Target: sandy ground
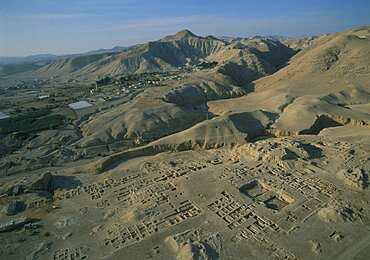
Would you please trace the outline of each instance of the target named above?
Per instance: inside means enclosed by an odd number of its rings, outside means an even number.
[[[34,203],[18,216],[34,216],[40,227],[21,229],[0,235],[2,242],[2,257],[9,259],[71,259],[100,258],[121,259],[125,257],[132,259],[152,258],[157,259],[191,259],[199,257],[206,259],[237,259],[246,257],[264,259],[278,258],[331,259],[339,257],[349,259],[369,253],[369,199],[368,180],[369,168],[368,153],[359,141],[352,142],[317,136],[301,136],[262,140],[232,149],[217,149],[205,151],[190,151],[175,153],[166,153],[129,159],[98,175],[74,175],[82,184],[54,191],[53,198]],[[3,198],[1,202],[25,199],[29,194]],[[60,173],[54,173],[54,178],[62,177]],[[12,217],[2,217],[3,221]]]

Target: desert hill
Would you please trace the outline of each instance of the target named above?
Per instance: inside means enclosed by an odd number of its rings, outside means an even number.
[[[31,55],[24,57],[0,57],[0,76],[8,76],[14,74],[19,74],[23,72],[34,72],[38,69],[47,65],[53,62],[57,63],[57,61],[63,59],[70,60],[74,58],[100,54],[111,54],[131,49],[137,47],[135,44],[134,46],[128,47],[116,46],[112,48],[108,49],[103,48],[82,53],[74,54],[59,55],[49,54],[41,54]],[[86,61],[89,62],[89,57]],[[81,60],[80,58],[76,60]],[[57,65],[55,69],[57,69]]]
[[[3,76],[11,76],[11,75],[29,71],[33,71],[45,66],[45,63],[12,63],[10,64],[1,64],[0,67],[0,77]]]
[[[219,64],[213,69],[188,73],[186,79],[178,80],[169,88],[151,88],[136,97],[132,102],[121,105],[113,109],[95,115],[82,124],[82,130],[85,137],[79,142],[82,147],[100,145],[124,140],[140,144],[145,143],[186,129],[213,116],[211,111],[207,111],[206,102],[213,100],[228,99],[244,95],[250,90],[247,86],[253,80],[274,72],[286,62],[295,52],[282,44],[271,40],[259,39],[245,40],[237,43],[227,44],[223,41],[196,36],[191,32],[184,30],[174,35],[164,37],[159,41],[145,44],[133,50],[119,54],[127,58],[130,54],[132,59],[141,59],[150,55],[155,56],[162,61],[161,70],[169,66],[180,66],[187,62],[195,62],[199,59],[204,59],[209,62],[215,62]],[[148,71],[150,63],[145,63],[144,71]],[[117,61],[105,65],[110,66]],[[92,65],[86,66],[83,70]],[[103,66],[101,70],[107,68]]]
[[[313,43],[314,43],[318,36],[310,36],[308,37],[290,38],[282,39],[281,42],[291,49],[298,51],[300,51],[311,45]]]
[[[307,47],[300,52],[290,61],[290,65],[282,69],[273,75],[255,82],[257,91],[272,88],[283,88],[293,93],[312,94],[327,93],[336,90],[350,88],[358,86],[369,91],[370,87],[368,79],[370,72],[370,62],[368,58],[370,54],[370,28],[365,26],[319,37]]]
[[[357,127],[365,132],[370,122],[370,116],[368,111],[370,100],[368,62],[369,50],[369,27],[361,27],[345,31],[311,38],[297,39],[299,52],[287,46],[287,40],[293,44],[293,39],[282,39],[285,44],[273,39],[258,37],[228,41],[209,36],[205,37],[198,36],[187,30],[116,53],[106,53],[62,59],[36,70],[47,74],[52,71],[67,75],[109,75],[131,72],[137,73],[155,70],[168,70],[201,62],[210,63],[217,63],[213,68],[182,71],[175,80],[171,80],[163,86],[150,86],[130,100],[106,109],[97,111],[77,125],[82,137],[72,145],[73,149],[81,149],[87,154],[94,155],[100,151],[127,150],[138,147],[144,147],[158,151],[239,146],[256,139],[274,136],[317,134],[330,127]]]
[[[305,133],[313,132],[317,133],[326,126],[335,126],[347,124],[360,126],[369,124],[369,110],[360,109],[368,106],[370,99],[369,93],[370,89],[369,81],[370,69],[370,63],[368,58],[370,54],[370,27],[361,27],[341,32],[319,37],[314,43],[295,56],[291,61],[289,65],[276,73],[254,83],[257,91],[263,91],[267,89],[280,89],[284,92],[297,97],[284,111],[273,127],[279,129],[284,132],[289,131]]]
[[[369,125],[370,119],[367,110],[369,102],[369,62],[366,58],[369,54],[369,27],[361,27],[341,32],[310,38],[289,39],[281,38],[284,43],[268,37],[254,37],[230,41],[222,40],[210,36],[204,37],[198,36],[187,30],[116,53],[108,53],[66,58],[37,69],[37,73],[48,75],[54,73],[76,77],[112,75],[153,71],[164,71],[204,62],[217,63],[214,68],[198,71],[185,72],[165,87],[152,87],[146,89],[132,100],[109,109],[94,114],[80,125],[82,138],[76,143],[76,147],[84,148],[103,147],[107,145],[128,149],[154,142],[170,149],[178,147],[212,147],[241,145],[256,137],[266,135],[284,135],[317,134],[325,128],[345,125],[358,126]]]
[[[186,30],[174,35],[165,37],[155,43],[150,43],[132,51],[138,53],[147,48],[159,55],[159,46],[177,50],[185,46],[181,53],[192,50],[186,54],[191,58],[202,57],[209,61],[217,61],[218,65],[215,69],[190,73],[191,77],[177,81],[171,88],[151,88],[137,96],[133,101],[95,115],[83,123],[81,127],[84,137],[78,142],[81,147],[90,147],[118,142],[129,142],[131,147],[155,141],[153,145],[162,149],[178,149],[178,147],[215,147],[241,145],[247,141],[262,135],[284,135],[317,134],[325,128],[345,125],[360,126],[369,125],[370,116],[366,110],[370,101],[368,86],[368,74],[361,73],[367,69],[368,59],[355,57],[359,52],[368,53],[367,27],[363,27],[310,39],[312,43],[294,56],[287,66],[281,69],[295,52],[281,43],[267,39],[245,39],[226,44],[222,41],[199,37]],[[343,81],[333,83],[332,74],[342,78],[351,75],[352,83],[346,86]],[[181,56],[166,55],[166,60],[172,63],[180,62]],[[345,63],[351,64],[347,72],[343,72]],[[255,81],[249,85],[253,80],[269,74],[273,74]],[[322,79],[319,85],[313,83]],[[209,45],[210,41],[218,44]]]
[[[216,100],[222,98],[230,98],[240,96],[246,94],[246,89],[226,83],[216,77],[212,78],[213,72],[200,72],[194,73],[192,81],[184,79],[177,81],[171,88],[155,87],[148,89],[140,94],[131,101],[118,106],[108,111],[104,111],[93,116],[88,120],[83,123],[81,128],[84,134],[84,138],[79,142],[83,146],[100,145],[108,143],[126,140],[135,142],[137,144],[145,143],[188,128],[202,121],[212,117],[212,114],[207,112],[206,102],[210,100]]]
[[[76,56],[68,56],[49,63],[41,67],[29,68],[26,72],[16,75],[20,77],[32,75],[34,77],[40,77],[61,76],[67,78],[98,78],[108,75],[112,76],[116,75],[157,71],[164,71],[186,66],[190,66],[198,64],[204,61],[214,61],[220,63],[219,71],[230,76],[235,84],[245,84],[245,81],[251,81],[263,76],[268,75],[276,71],[284,65],[295,52],[293,50],[274,39],[266,38],[257,38],[243,39],[230,43],[212,36],[202,37],[195,34],[187,30],[183,30],[173,35],[166,36],[156,41],[146,43],[128,48],[117,49],[113,52],[98,51]],[[26,71],[24,70],[14,70],[13,73]],[[6,76],[6,70],[2,75]]]
[[[235,84],[243,84],[250,82],[263,76],[270,75],[285,65],[285,64],[296,52],[279,42],[268,39],[244,39],[233,43],[232,43],[221,50],[209,56],[207,59],[211,61],[215,61],[221,64],[218,70],[221,73],[229,76]]]
[[[160,150],[175,150],[229,146],[242,145],[247,141],[255,137],[272,134],[277,136],[286,135],[318,134],[324,129],[341,126],[356,127],[366,132],[370,123],[370,115],[368,109],[370,101],[370,94],[368,90],[369,73],[362,73],[369,69],[367,57],[370,50],[367,37],[368,27],[362,27],[338,33],[331,34],[319,37],[309,46],[305,48],[290,61],[288,65],[270,76],[264,77],[254,82],[256,91],[249,94],[247,90],[239,97],[224,95],[207,99],[202,93],[202,85],[194,86],[184,85],[163,95],[165,101],[179,105],[192,104],[200,102],[207,102],[208,112],[213,117],[206,120],[201,117],[185,131],[177,131],[148,145]],[[207,58],[228,64],[227,56],[242,60],[250,57],[250,47],[244,53],[239,51],[243,48],[242,41],[232,43],[221,51]],[[342,82],[329,80],[332,74],[342,78],[349,77],[347,85]],[[257,45],[267,49],[271,48],[270,44],[265,44],[259,39]],[[364,55],[361,59],[357,56],[361,51]],[[248,40],[249,47],[256,43]],[[318,86],[313,83],[323,79]],[[345,64],[352,64],[346,67],[348,71],[344,71]],[[218,82],[225,87],[225,82]]]
[[[31,72],[35,75],[46,76],[58,76],[79,77],[88,75],[92,75],[96,78],[107,75],[127,74],[154,71],[168,70],[189,64],[197,63],[198,60],[206,57],[212,53],[217,51],[222,47],[226,45],[226,43],[215,38],[205,38],[197,36],[189,31],[185,30],[174,35],[168,36],[156,41],[143,44],[126,49],[118,53],[111,53],[87,55],[76,57],[68,57],[52,63],[38,70]]]

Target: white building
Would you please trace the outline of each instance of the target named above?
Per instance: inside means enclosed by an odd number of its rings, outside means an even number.
[[[43,95],[36,97],[40,100],[43,100],[48,98],[51,96],[49,95]]]

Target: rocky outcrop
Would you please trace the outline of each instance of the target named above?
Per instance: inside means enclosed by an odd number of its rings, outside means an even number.
[[[327,222],[335,223],[340,221],[345,222],[361,222],[363,216],[363,212],[350,204],[350,203],[340,200],[336,200],[331,202],[326,206],[327,207],[321,208],[318,212],[318,217],[324,221]]]
[[[188,105],[204,103],[208,101],[220,99],[232,98],[240,96],[246,94],[246,90],[242,88],[233,86],[225,85],[218,84],[213,82],[204,82],[198,86],[190,85],[184,85],[177,89],[169,92],[165,94],[162,98],[165,102],[174,103],[180,105]]]
[[[176,256],[176,259],[219,259],[222,246],[221,235],[218,233],[214,233],[208,232],[200,228],[195,228],[179,234],[166,238],[166,241],[170,248]]]
[[[34,190],[48,190],[49,185],[53,177],[51,173],[49,172],[45,172],[47,173],[41,174],[43,175],[29,185],[29,189]]]
[[[363,190],[367,188],[369,184],[369,174],[364,171],[366,170],[360,169],[343,169],[337,173],[337,178],[344,182],[345,184],[351,188],[358,190]]]

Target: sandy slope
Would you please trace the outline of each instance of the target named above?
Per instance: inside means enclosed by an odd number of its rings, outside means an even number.
[[[370,65],[368,57],[370,56],[369,27],[362,27],[323,36],[311,40],[311,44],[293,57],[288,66],[269,76],[254,81],[256,92],[231,100],[212,101],[207,104],[212,112],[218,114],[249,111],[259,108],[270,112],[277,113],[276,121],[268,131],[276,135],[285,135],[305,133],[319,133],[323,128],[344,125],[368,125],[370,117],[368,106],[370,100],[369,89]]]
[[[255,87],[257,91],[274,88],[284,89],[290,93],[300,95],[311,94],[315,95],[333,92],[338,90],[349,89],[357,87],[370,91],[369,79],[370,69],[370,61],[368,58],[370,55],[370,27],[361,27],[357,28],[320,37],[309,46],[299,53],[290,61],[290,65],[282,69],[273,75],[266,77],[255,82]]]

